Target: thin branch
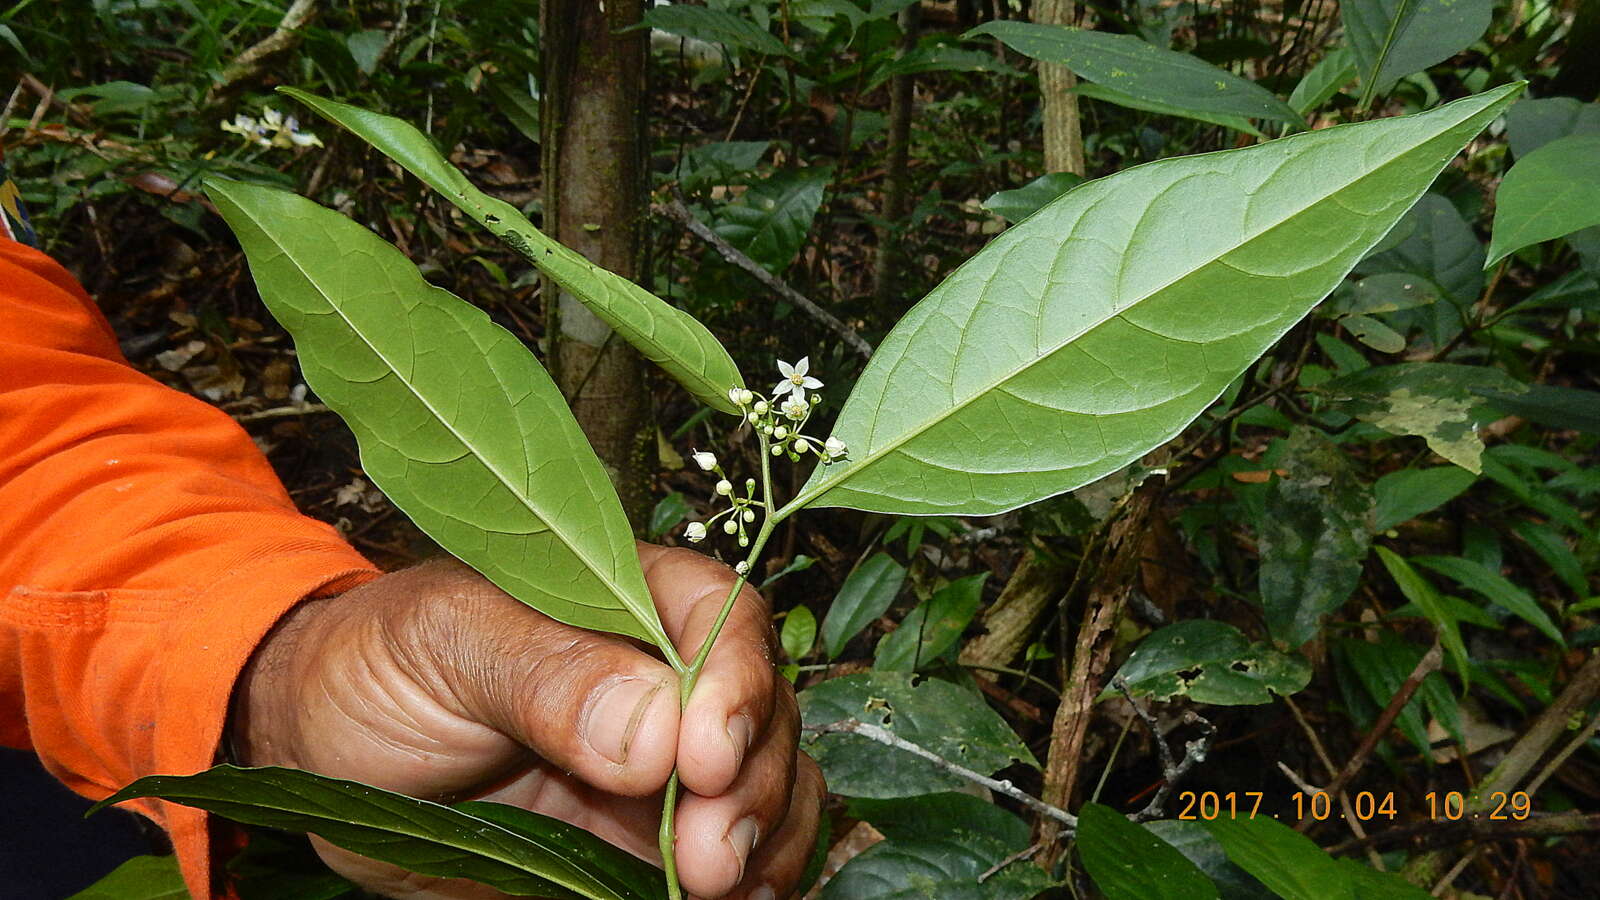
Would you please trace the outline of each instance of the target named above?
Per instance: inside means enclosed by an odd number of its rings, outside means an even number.
[[[1329,778],[1335,777],[1339,771],[1316,732],[1297,705],[1286,695],[1283,700],[1306,735]],[[1344,820],[1356,839],[1365,839],[1367,834],[1352,806],[1347,792],[1342,791],[1338,795]],[[1315,789],[1310,788],[1286,765],[1280,761],[1277,766],[1309,797],[1315,794]],[[1388,871],[1379,855],[1369,848],[1368,853],[1370,862],[1377,871]]]
[[[655,209],[683,225],[693,234],[716,250],[725,260],[750,274],[758,281],[838,335],[847,345],[865,359],[870,357],[873,351],[872,345],[846,324],[769,272],[697,219],[679,196],[669,203],[656,205]]]
[[[1006,867],[1016,862],[1030,859],[1038,853],[1045,846],[1044,842],[1037,842],[1026,848],[1010,855],[1000,861],[978,876],[977,881],[980,885]]]
[[[1337,856],[1363,848],[1392,848],[1414,841],[1417,848],[1442,847],[1459,847],[1470,840],[1503,841],[1581,834],[1600,832],[1600,813],[1566,812],[1557,813],[1532,813],[1524,820],[1506,819],[1493,820],[1478,816],[1465,816],[1459,821],[1428,819],[1391,828],[1362,838],[1348,840],[1328,848],[1329,854]]]
[[[1028,794],[1015,787],[1009,780],[997,780],[948,760],[881,727],[851,718],[826,725],[805,727],[803,730],[817,734],[838,733],[855,734],[918,757],[944,770],[1017,801],[1038,813],[1049,817],[1075,830],[1078,820],[1075,816]]]
[[[245,50],[225,68],[219,80],[208,93],[207,103],[239,82],[253,77],[266,67],[272,57],[293,48],[302,39],[302,30],[318,12],[316,0],[296,0],[285,12],[278,25],[270,35]]]
[[[1427,676],[1440,668],[1442,661],[1442,648],[1437,636],[1434,642],[1396,693],[1353,755],[1324,790],[1331,796],[1338,796],[1364,765],[1380,740],[1388,731],[1398,716]],[[1309,813],[1296,826],[1297,831],[1304,831],[1317,820]]]
[[[294,416],[322,413],[331,411],[325,404],[303,403],[301,404],[284,406],[248,413],[233,415],[234,420],[241,423]]]
[[[1545,782],[1580,748],[1586,745],[1600,727],[1600,715],[1591,716],[1589,722],[1568,742],[1522,790],[1531,798],[1536,795]]]
[[[1156,744],[1163,773],[1163,781],[1150,802],[1144,809],[1130,817],[1133,821],[1144,821],[1162,818],[1165,801],[1175,787],[1195,764],[1205,759],[1218,729],[1211,723],[1191,710],[1184,713],[1183,723],[1198,725],[1204,730],[1200,738],[1186,743],[1184,759],[1180,762],[1175,762],[1155,717],[1135,700],[1122,676],[1118,674],[1112,678],[1111,684],[1120,691],[1149,730]]]

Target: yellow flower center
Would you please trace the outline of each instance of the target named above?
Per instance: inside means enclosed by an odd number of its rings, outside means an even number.
[[[788,380],[793,384],[799,386],[803,385],[804,381],[804,376],[799,374],[792,374]]]

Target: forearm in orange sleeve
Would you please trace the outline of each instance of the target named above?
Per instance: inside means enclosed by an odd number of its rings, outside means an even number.
[[[253,649],[281,615],[302,598],[340,592],[377,574],[331,527],[300,515],[262,454],[230,418],[207,404],[161,385],[125,364],[111,329],[81,287],[49,257],[14,242],[0,240],[0,743],[32,748],[50,771],[79,793],[98,799],[144,774],[192,774],[214,763],[233,685]],[[203,899],[214,891],[206,816],[194,810],[164,803],[132,804],[170,831],[191,893]]]

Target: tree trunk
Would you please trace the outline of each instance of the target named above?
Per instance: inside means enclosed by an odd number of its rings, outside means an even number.
[[[1053,63],[1039,63],[1043,107],[1044,165],[1047,173],[1068,172],[1079,175],[1085,175],[1085,163],[1077,94],[1069,92],[1076,86],[1076,78],[1067,67]],[[1033,21],[1038,24],[1071,25],[1076,14],[1076,0],[1035,0],[1032,12]]]
[[[545,231],[601,266],[631,280],[640,277],[641,227],[644,209],[642,97],[647,45],[646,30],[622,31],[642,18],[642,0],[546,0],[540,7],[543,69],[542,138]],[[607,470],[636,529],[642,528],[649,511],[649,480],[656,467],[651,401],[643,359],[575,298],[546,281],[544,296],[549,346],[547,356],[554,377]]]
[[[875,276],[875,297],[881,303],[891,303],[902,290],[902,272],[905,266],[903,239],[904,220],[911,211],[909,169],[909,146],[914,97],[914,75],[900,74],[890,78],[890,98],[887,180]],[[898,22],[902,32],[900,49],[902,56],[915,48],[920,17],[919,5],[914,4],[900,11]]]

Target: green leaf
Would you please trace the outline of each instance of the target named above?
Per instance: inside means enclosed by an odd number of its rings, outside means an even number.
[[[881,551],[859,565],[845,580],[824,618],[821,633],[830,660],[837,658],[848,642],[889,609],[906,576],[906,569]]]
[[[1600,103],[1585,103],[1570,97],[1552,97],[1537,99],[1523,99],[1512,105],[1506,112],[1506,130],[1513,155],[1519,160],[1549,142],[1571,135],[1600,133]]]
[[[1085,181],[1083,177],[1072,173],[1062,172],[1043,175],[1018,188],[995,192],[981,204],[984,209],[1001,216],[1013,223],[1020,222],[1041,208]]]
[[[1314,389],[1332,400],[1334,408],[1375,425],[1391,434],[1422,436],[1435,453],[1474,473],[1481,473],[1483,445],[1476,430],[1492,419],[1478,390],[1493,390],[1516,394],[1525,388],[1499,369],[1482,366],[1419,362],[1374,367],[1320,384]]]
[[[1271,702],[1273,692],[1285,697],[1306,687],[1311,673],[1309,664],[1297,654],[1285,654],[1262,643],[1251,644],[1237,628],[1217,620],[1191,619],[1158,629],[1142,641],[1117,673],[1135,695],[1147,695],[1162,701],[1186,695],[1196,702],[1217,705],[1255,705]],[[1098,699],[1104,699],[1119,694],[1115,687],[1107,687]]]
[[[1502,180],[1497,190],[1491,241],[1485,267],[1492,266],[1506,256],[1524,247],[1563,236],[1600,223],[1600,134],[1584,134],[1557,139],[1520,158]]]
[[[882,66],[869,82],[868,90],[896,76],[922,74],[934,72],[983,72],[1001,76],[1017,76],[1022,73],[1002,62],[991,52],[965,49],[941,43],[924,42],[912,50]],[[941,35],[936,39],[948,39]]]
[[[1127,93],[1105,84],[1100,84],[1088,81],[1080,81],[1072,90],[1081,97],[1097,100],[1132,109],[1163,115],[1182,117],[1230,128],[1262,139],[1266,136],[1245,117],[1212,112],[1154,98]]]
[[[1388,633],[1383,633],[1377,642],[1343,639],[1334,643],[1345,663],[1371,703],[1372,708],[1363,725],[1369,728],[1378,714],[1396,695],[1423,655],[1422,650]],[[1419,692],[1404,706],[1395,721],[1395,726],[1423,754],[1428,754],[1430,745],[1423,709],[1423,701]],[[1356,698],[1362,698],[1362,694],[1352,694]]]
[[[1113,472],[1178,434],[1341,279],[1390,228],[1454,153],[1522,89],[1515,84],[1414,116],[1325,129],[1239,150],[1156,161],[1080,186],[991,241],[911,310],[880,344],[838,417],[834,434],[849,445],[849,459],[817,470],[782,515],[807,506],[842,506],[892,513],[982,515],[1000,513],[1080,486]]]
[[[1349,48],[1339,47],[1326,54],[1297,84],[1287,101],[1290,108],[1303,117],[1308,115],[1333,97],[1338,91],[1357,77],[1356,59]]]
[[[1229,861],[1221,845],[1199,821],[1159,820],[1143,824],[1145,828],[1178,850],[1208,877],[1228,900],[1273,900],[1276,896],[1264,888],[1259,881]]]
[[[714,230],[736,248],[773,273],[779,274],[786,270],[804,244],[832,176],[832,169],[825,167],[784,170],[752,186],[735,201],[719,208]]]
[[[1377,351],[1389,354],[1400,353],[1406,348],[1405,337],[1378,320],[1364,315],[1352,315],[1343,319],[1342,323],[1357,340]]]
[[[1349,463],[1342,450],[1313,428],[1297,428],[1290,436],[1282,463],[1287,475],[1274,480],[1267,491],[1265,510],[1259,529],[1260,563],[1259,585],[1271,637],[1293,648],[1315,638],[1324,617],[1342,607],[1359,583],[1373,528],[1374,500],[1371,491]]]
[[[1404,237],[1391,249],[1363,260],[1358,271],[1369,274],[1391,272],[1405,273],[1423,278],[1457,306],[1464,306],[1476,300],[1483,289],[1484,247],[1455,206],[1444,196],[1430,191],[1413,207],[1397,227],[1404,230]],[[1459,314],[1452,308],[1447,314],[1459,322]]]
[[[674,528],[694,511],[682,492],[672,491],[656,504],[651,513],[647,531],[649,537],[657,538]]]
[[[931,598],[911,612],[895,631],[887,635],[878,645],[874,666],[879,671],[912,671],[935,660],[956,644],[980,606],[983,587],[990,573],[983,572],[953,581],[936,591]]]
[[[1467,652],[1456,620],[1441,602],[1433,586],[1424,578],[1403,558],[1387,548],[1378,546],[1375,552],[1405,597],[1418,606],[1438,631],[1443,646],[1453,659],[1465,687],[1470,681]]]
[[[714,185],[741,182],[753,173],[770,146],[770,141],[733,141],[707,144],[695,148],[686,153],[675,174],[682,188],[688,192],[695,192]]]
[[[780,643],[791,660],[798,662],[808,655],[815,643],[817,632],[817,624],[814,614],[804,605],[793,607],[785,616],[784,624],[780,636]]]
[[[1475,474],[1456,466],[1442,466],[1423,469],[1404,469],[1381,476],[1374,485],[1376,510],[1373,532],[1380,533],[1440,507],[1462,493],[1477,480]]]
[[[803,571],[813,566],[817,560],[804,554],[797,554],[788,564],[761,583],[760,587],[764,589],[785,576]]]
[[[1548,526],[1534,522],[1522,521],[1512,525],[1513,531],[1529,545],[1551,570],[1571,591],[1575,597],[1584,598],[1589,595],[1587,578],[1582,565],[1562,537]]]
[[[1031,831],[1027,823],[991,802],[968,793],[941,792],[912,797],[888,799],[856,798],[848,803],[848,812],[851,817],[868,822],[888,839],[898,842],[956,837],[967,843],[979,846],[998,859],[1028,847],[1031,842]]]
[[[364,471],[424,532],[515,598],[566,624],[639,637],[676,655],[658,620],[616,491],[551,378],[522,343],[468,303],[428,283],[399,251],[360,225],[295,194],[241,183],[208,180],[206,192],[239,238],[264,301],[277,320],[292,334],[308,385],[349,424],[359,443]]]
[[[381,54],[388,43],[388,32],[376,29],[370,29],[349,34],[345,39],[346,45],[359,70],[364,74],[370,75],[374,73]]]
[[[1353,894],[1361,900],[1431,900],[1432,896],[1427,890],[1412,884],[1397,874],[1375,871],[1356,859],[1335,859],[1337,876],[1346,880],[1351,885]]]
[[[138,780],[95,805],[90,812],[137,797],[155,797],[205,810],[245,824],[313,833],[339,847],[427,875],[470,878],[510,894],[600,900],[654,900],[666,890],[661,873],[619,849],[567,823],[521,810],[512,813],[482,809],[496,804],[470,803],[459,810],[353,782],[277,767],[246,769],[223,765],[192,776],[150,776]]]
[[[93,884],[68,898],[68,900],[187,900],[190,896],[184,882],[175,856],[159,856],[145,855],[131,858]]]
[[[1064,65],[1078,76],[1137,99],[1208,114],[1272,119],[1304,126],[1304,118],[1264,88],[1191,55],[1158,47],[1137,37],[1060,26],[1011,21],[993,21],[967,32],[966,38],[982,35],[996,36],[1014,50],[1036,60]]]
[[[1344,0],[1340,6],[1346,38],[1356,57],[1364,90],[1364,101],[1389,90],[1398,79],[1448,59],[1478,40],[1488,28],[1494,7],[1494,0]]]
[[[1559,644],[1565,644],[1562,634],[1536,600],[1525,591],[1501,575],[1476,562],[1459,557],[1435,556],[1412,557],[1413,562],[1452,579],[1492,601],[1535,627]]]
[[[226,870],[240,900],[334,900],[359,895],[360,888],[331,870],[316,853],[307,835],[260,828],[248,829],[248,842],[244,850],[227,861]]]
[[[776,37],[755,23],[731,12],[703,7],[676,5],[654,7],[645,12],[638,27],[655,28],[670,34],[721,44],[731,50],[748,50],[765,55],[788,57],[795,55]]]
[[[1222,816],[1203,825],[1221,844],[1229,859],[1286,900],[1356,900],[1350,877],[1338,868],[1336,861],[1307,838],[1275,819],[1259,816],[1249,818]]]
[[[278,90],[301,101],[323,116],[354,133],[394,160],[513,248],[582,303],[650,361],[654,362],[705,404],[724,412],[739,414],[726,392],[745,386],[736,365],[722,346],[699,321],[630,281],[600,267],[539,231],[514,207],[480,191],[440,154],[428,137],[404,121],[290,88]]]
[[[874,845],[850,860],[822,889],[821,900],[1024,900],[1038,896],[1053,885],[1051,879],[1033,861],[1017,860],[980,882],[979,878],[1004,859],[986,854],[955,836],[906,842],[886,841]]]
[[[1600,392],[1560,386],[1529,384],[1522,392],[1510,393],[1488,389],[1478,389],[1473,392],[1482,397],[1496,410],[1504,414],[1520,416],[1556,429],[1581,431],[1591,434],[1600,434]]]
[[[524,137],[537,144],[543,141],[540,126],[540,103],[527,87],[513,79],[493,78],[485,86],[485,92],[500,111]]]
[[[1387,272],[1366,277],[1342,290],[1329,301],[1334,311],[1344,315],[1366,315],[1391,312],[1433,304],[1439,299],[1440,289],[1430,280],[1408,272]]]
[[[944,759],[988,775],[1019,761],[1038,767],[1032,755],[1008,725],[977,693],[937,679],[914,680],[908,673],[868,672],[831,679],[799,693],[799,702],[804,726],[814,728],[852,719],[879,726]],[[831,792],[850,797],[887,798],[910,796],[965,787],[969,782],[918,757],[854,734],[830,733],[802,740],[803,747],[822,768]]]
[[[1179,851],[1154,834],[1109,807],[1096,803],[1085,803],[1078,812],[1079,820],[1076,843],[1085,868],[1107,900],[1147,900],[1158,897],[1168,900],[1215,900],[1219,895],[1216,885]]]

